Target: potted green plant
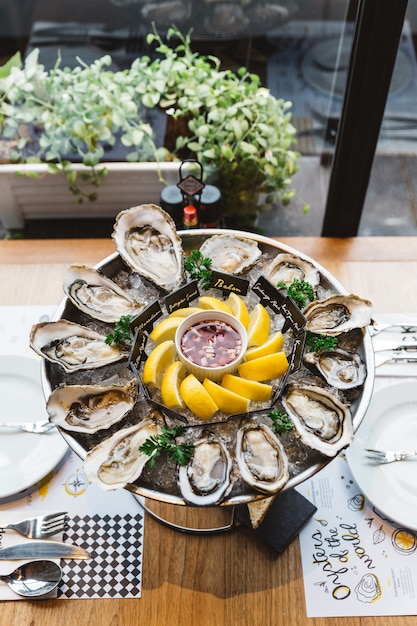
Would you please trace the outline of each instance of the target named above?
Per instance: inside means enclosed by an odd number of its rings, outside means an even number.
[[[204,56],[192,51],[190,33],[184,36],[174,28],[170,28],[165,43],[157,32],[148,35],[148,43],[156,42],[160,56],[146,68],[146,78],[142,83],[143,103],[147,106],[159,106],[173,119],[181,123],[175,135],[175,144],[169,146],[174,153],[194,157],[202,164],[208,181],[218,186],[222,193],[224,214],[227,225],[252,228],[259,212],[268,209],[274,201],[287,205],[295,193],[291,186],[292,175],[298,170],[297,161],[300,155],[294,149],[296,131],[291,122],[291,103],[275,97],[261,85],[260,77],[241,68],[237,73],[230,70],[222,70],[220,59],[213,56]],[[177,40],[176,45],[170,46],[170,40]]]
[[[21,227],[26,217],[58,216],[62,217],[90,215],[107,216],[113,215],[127,204],[140,202],[142,194],[147,199],[156,201],[163,186],[155,163],[164,161],[166,151],[155,147],[153,129],[143,113],[148,112],[140,103],[141,96],[135,91],[141,70],[137,63],[130,71],[114,71],[110,69],[111,59],[108,55],[87,66],[81,62],[73,69],[60,67],[59,59],[53,69],[47,72],[39,61],[39,50],[33,50],[22,63],[19,53],[0,69],[0,119],[2,158],[4,165],[0,166],[0,193],[5,200],[1,214],[7,228]],[[92,203],[86,211],[84,200]],[[16,173],[26,175],[17,179]]]
[[[183,35],[174,26],[168,30],[165,42],[155,29],[146,39],[156,47],[157,58],[142,57],[135,60],[128,70],[109,70],[112,60],[108,54],[90,65],[82,63],[73,69],[60,67],[59,58],[55,67],[47,72],[40,63],[37,49],[30,53],[24,62],[16,55],[0,69],[0,121],[1,137],[9,147],[8,158],[16,164],[46,164],[47,172],[63,174],[78,203],[97,200],[97,187],[103,183],[110,169],[108,165],[110,158],[133,164],[155,164],[159,181],[163,180],[164,168],[171,173],[183,156],[196,158],[202,165],[208,182],[215,184],[221,189],[226,225],[252,228],[258,212],[269,207],[272,200],[288,204],[295,191],[290,188],[292,175],[296,172],[299,154],[293,150],[295,130],[291,122],[291,103],[275,98],[260,83],[259,77],[243,69],[236,73],[221,69],[220,59],[192,52],[191,33]],[[175,124],[173,139],[158,146],[150,117],[155,112],[162,112],[169,129]],[[33,177],[39,175],[35,167],[21,171]],[[265,202],[258,202],[261,194]]]

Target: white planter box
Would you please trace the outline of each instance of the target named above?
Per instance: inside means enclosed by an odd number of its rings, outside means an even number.
[[[95,218],[114,218],[119,211],[143,203],[159,203],[160,192],[164,186],[158,175],[158,170],[167,184],[176,184],[179,179],[179,163],[156,164],[158,163],[102,163],[108,170],[108,175],[102,178],[98,189],[80,180],[80,186],[89,193],[97,191],[98,199],[92,203],[85,199],[81,204],[77,204],[77,198],[69,190],[67,180],[63,174],[49,174],[46,165],[39,164],[23,165],[0,165],[0,219],[6,229],[23,228],[26,219]],[[40,176],[35,179],[24,176],[18,176],[16,172],[36,172]],[[89,170],[82,165],[73,164],[74,169],[81,173]]]

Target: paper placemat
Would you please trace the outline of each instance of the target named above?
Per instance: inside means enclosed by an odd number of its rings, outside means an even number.
[[[39,322],[49,321],[56,310],[56,306],[50,305],[22,306],[12,306],[0,306],[0,354],[12,354],[28,356],[35,358],[40,359],[29,346],[29,338],[32,325]]]
[[[413,538],[415,534],[382,517],[365,496],[353,478],[345,454],[341,454],[314,476],[297,487],[300,493],[317,506],[317,512],[301,531],[300,539],[307,617],[381,616],[386,615],[417,615],[417,553],[414,549],[417,540],[405,549],[399,550],[395,538],[400,531],[407,538]],[[376,370],[375,390],[397,383],[399,378],[414,381],[417,374],[417,363],[386,364]],[[390,323],[417,322],[417,315],[383,314],[376,316],[375,322]],[[381,332],[378,338],[397,338],[401,331],[396,328]]]
[[[417,553],[411,549],[400,552],[396,546],[395,536],[400,527],[381,517],[364,496],[354,480],[345,457],[340,455],[314,477],[296,488],[318,507],[317,512],[300,533],[300,542],[307,617],[379,616],[390,615],[415,615],[417,611]]]
[[[7,523],[44,513],[56,511],[67,511],[69,515],[68,528],[58,539],[83,547],[90,553],[91,559],[86,561],[62,560],[63,578],[56,594],[59,599],[84,598],[137,598],[141,596],[142,562],[144,515],[140,505],[141,499],[124,490],[106,492],[95,485],[89,484],[83,472],[81,459],[68,448],[68,453],[60,465],[36,485],[22,493],[0,500],[0,523]],[[14,354],[28,356],[39,359],[28,346],[30,329],[35,322],[50,320],[56,306],[0,306],[0,354]],[[0,534],[1,547],[27,540],[16,533],[8,531]],[[0,585],[0,600],[14,600],[25,599],[17,596],[5,585]],[[18,561],[2,561],[0,565],[0,573],[10,573],[17,565]]]
[[[0,504],[0,522],[16,521],[51,511],[67,511],[69,515],[68,527],[62,535],[62,540],[86,549],[90,554],[91,560],[61,560],[63,576],[58,592],[58,598],[132,598],[141,596],[141,584],[144,519],[143,513],[132,494],[124,490],[106,492],[87,482],[82,469],[82,462],[76,454],[69,450],[68,456],[62,466],[53,471],[51,475],[33,490],[29,490],[18,499],[9,498]],[[0,599],[20,599],[3,584],[0,588]],[[22,542],[26,539],[8,531],[2,536],[7,538],[8,544]],[[0,562],[0,573],[6,573],[14,569],[16,561]]]

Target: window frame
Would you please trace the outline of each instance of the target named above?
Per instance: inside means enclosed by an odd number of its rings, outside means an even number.
[[[357,235],[361,218],[382,121],[386,104],[407,8],[408,0],[360,0],[358,4],[346,89],[332,163],[324,217],[321,235],[327,237],[352,237]]]

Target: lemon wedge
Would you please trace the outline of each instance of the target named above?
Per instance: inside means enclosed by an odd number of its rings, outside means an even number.
[[[260,382],[277,378],[285,373],[289,367],[286,355],[283,351],[267,355],[245,362],[238,366],[238,373],[243,378]]]
[[[152,350],[144,364],[143,375],[143,380],[144,384],[159,388],[163,374],[166,369],[175,358],[176,354],[175,343],[171,340],[167,340],[157,345],[153,350]]]
[[[249,324],[247,329],[248,343],[248,347],[259,346],[267,341],[270,331],[270,324],[271,324],[269,315],[265,307],[260,302],[251,310],[249,318]]]
[[[219,385],[207,378],[203,382],[204,387],[221,411],[231,414],[236,413],[240,413],[248,411],[250,402],[249,399],[235,393]]]
[[[249,312],[247,307],[245,303],[242,298],[233,292],[231,292],[227,300],[227,304],[230,308],[233,315],[241,322],[245,329],[247,329],[249,324]]]
[[[160,389],[163,403],[166,407],[171,408],[177,407],[184,408],[185,404],[180,393],[179,387],[185,376],[185,370],[180,361],[175,361],[169,365],[165,371],[162,377]]]
[[[229,314],[233,314],[230,308],[226,302],[217,298],[210,296],[201,296],[198,301],[198,306],[203,309],[208,310],[219,310]]]
[[[189,374],[181,383],[179,389],[182,399],[190,410],[201,419],[206,420],[210,419],[213,414],[218,410],[218,406],[214,401],[203,385],[193,374]]]
[[[170,318],[174,317],[183,317],[181,318],[187,317],[192,314],[198,312],[202,310],[200,307],[184,307],[174,310],[169,316]]]
[[[271,397],[272,391],[272,387],[271,385],[251,380],[241,378],[231,374],[225,374],[222,379],[221,384],[223,387],[250,400],[259,402],[268,401]]]
[[[247,350],[244,357],[245,361],[247,361],[267,355],[272,353],[281,351],[284,341],[284,337],[281,331],[276,331],[278,332],[272,334],[268,337],[267,341],[259,346],[252,347]]]
[[[157,344],[161,343],[167,340],[173,340],[175,336],[176,331],[178,327],[182,321],[182,317],[168,317],[156,325],[151,332],[149,336],[153,341]]]

